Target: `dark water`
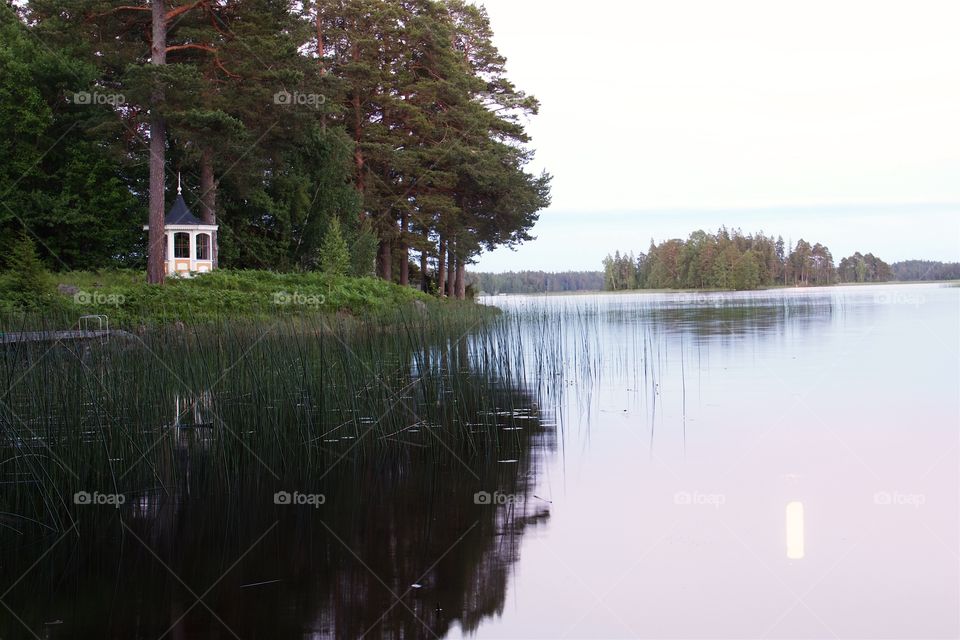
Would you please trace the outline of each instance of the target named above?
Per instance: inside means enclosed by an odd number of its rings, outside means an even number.
[[[449,347],[461,355],[443,363],[458,383],[435,397],[417,393],[408,401],[461,407],[458,413],[435,412],[437,425],[404,416],[394,444],[363,456],[335,455],[297,465],[283,463],[281,447],[235,471],[221,463],[215,430],[179,429],[168,460],[177,491],[138,482],[119,507],[88,505],[56,532],[1,515],[0,638],[143,638],[574,637],[758,638],[763,637],[946,638],[960,635],[960,561],[957,556],[960,416],[960,289],[919,285],[726,294],[580,296],[488,299],[507,311],[494,340],[475,332],[425,357],[400,351],[383,357],[411,363],[405,377],[417,381]],[[458,441],[431,447],[430,427],[478,431],[493,420],[502,438],[495,449]],[[170,398],[170,411],[184,426],[208,421],[203,393],[193,398]],[[250,426],[290,401],[222,411],[234,425]]]

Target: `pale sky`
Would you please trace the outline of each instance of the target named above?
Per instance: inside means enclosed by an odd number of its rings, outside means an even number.
[[[508,75],[518,86],[541,99],[543,109],[528,125],[537,153],[535,169],[545,168],[554,175],[552,203],[532,232],[539,238],[513,252],[504,249],[482,256],[474,270],[545,269],[599,269],[602,256],[614,250],[645,250],[650,241],[685,236],[697,228],[736,227],[825,243],[838,259],[854,251],[871,251],[890,262],[911,257],[960,261],[960,1],[850,0],[787,2],[776,0],[482,0],[490,15],[498,48],[508,59]]]

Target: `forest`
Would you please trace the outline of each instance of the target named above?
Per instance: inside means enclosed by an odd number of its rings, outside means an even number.
[[[533,154],[525,124],[540,108],[536,99],[510,83],[484,9],[462,0],[213,0],[132,3],[121,0],[34,0],[0,6],[0,125],[7,134],[0,141],[0,236],[8,243],[27,235],[47,267],[59,271],[113,267],[147,268],[148,281],[162,282],[162,219],[181,177],[186,201],[203,222],[220,224],[212,255],[220,267],[290,271],[336,270],[347,275],[373,275],[405,285],[418,281],[424,290],[464,298],[466,265],[482,251],[522,243],[550,198],[550,175],[527,170]]]
[[[894,278],[899,281],[942,280],[960,280],[960,263],[956,262],[946,263],[938,261],[922,260],[907,260],[891,264]]]
[[[821,243],[812,244],[802,239],[792,246],[785,243],[782,237],[773,238],[762,233],[750,234],[722,227],[714,234],[702,230],[694,231],[686,240],[672,239],[657,244],[652,241],[647,252],[608,255],[603,261],[604,290],[713,288],[717,289],[748,290],[778,285],[803,286],[829,285],[841,282],[879,282],[892,280],[892,269],[888,264],[871,254],[862,255],[858,252],[841,260],[838,267],[829,249]]]
[[[527,271],[496,273],[469,271],[467,275],[467,285],[477,293],[494,295],[499,294],[556,293],[575,291],[598,291],[604,288],[604,274],[600,272],[572,271],[562,272]]]

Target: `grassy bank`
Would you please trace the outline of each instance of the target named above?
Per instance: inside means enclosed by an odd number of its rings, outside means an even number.
[[[14,273],[0,273],[0,312],[8,327],[18,324],[33,324],[37,318],[70,326],[82,315],[103,314],[108,316],[112,327],[134,327],[178,322],[201,323],[230,319],[262,320],[344,313],[359,316],[376,317],[414,306],[436,310],[452,307],[455,303],[443,302],[414,289],[376,279],[325,275],[320,273],[286,273],[222,270],[188,279],[170,278],[164,286],[147,286],[143,272],[132,270],[111,270],[92,272],[40,273],[33,283],[26,284]]]

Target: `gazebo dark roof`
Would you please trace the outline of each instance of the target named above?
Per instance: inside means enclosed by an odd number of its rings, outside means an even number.
[[[199,225],[203,224],[201,220],[194,216],[187,206],[182,196],[179,193],[174,203],[166,215],[164,225]]]

